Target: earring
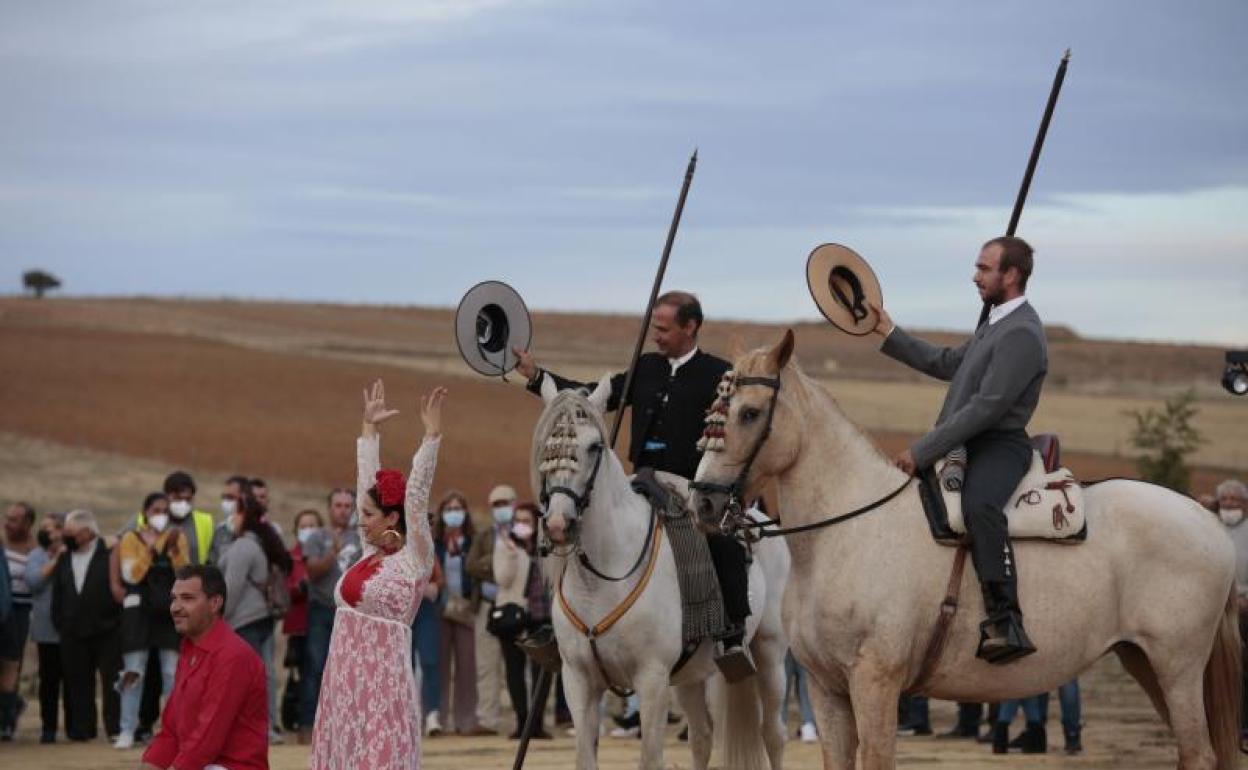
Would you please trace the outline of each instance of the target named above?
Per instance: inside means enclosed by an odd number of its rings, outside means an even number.
[[[388,540],[392,537],[394,541],[397,541],[397,545],[395,545],[389,550],[396,551],[402,548],[405,543],[405,538],[401,533],[394,529],[389,529],[382,532],[382,537],[384,540]]]

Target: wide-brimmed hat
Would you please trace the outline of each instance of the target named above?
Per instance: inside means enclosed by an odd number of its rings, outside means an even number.
[[[516,367],[518,360],[512,349],[527,350],[531,342],[532,328],[528,310],[520,296],[512,287],[499,281],[484,281],[471,288],[464,296],[457,309],[455,321],[455,336],[461,355],[471,368],[480,373],[490,376],[502,376]]]
[[[866,260],[850,248],[838,244],[828,243],[816,247],[808,258],[806,271],[809,290],[821,313],[836,327],[851,335],[862,336],[869,334],[877,324],[877,315],[869,309],[871,304],[878,308],[883,306],[882,293],[878,279]]]

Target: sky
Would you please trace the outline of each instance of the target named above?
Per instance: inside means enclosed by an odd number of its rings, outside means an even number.
[[[979,313],[970,273],[980,243],[1004,231],[1058,62],[1068,46],[1072,61],[1018,234],[1036,247],[1036,269],[1027,293],[1045,320],[1091,336],[1248,345],[1248,8],[1244,0],[1056,0],[742,3],[591,0],[251,0],[63,2],[0,2],[0,291],[18,292],[22,270],[42,267],[62,278],[65,295],[203,296],[451,306],[481,279],[507,280],[537,310],[640,312],[645,304],[689,155],[697,147],[699,162],[665,285],[697,291],[709,317],[783,321],[818,319],[803,277],[806,257],[821,242],[843,242],[866,257],[880,277],[889,313],[905,326],[967,330]]]

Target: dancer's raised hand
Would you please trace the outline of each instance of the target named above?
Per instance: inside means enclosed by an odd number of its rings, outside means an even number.
[[[364,390],[364,402],[363,421],[366,429],[376,430],[376,426],[399,414],[399,410],[386,409],[384,383],[379,378],[371,387]]]
[[[438,385],[428,395],[421,398],[421,418],[425,428],[425,437],[432,438],[439,436],[441,432],[442,414],[442,407],[448,392],[447,388]]]

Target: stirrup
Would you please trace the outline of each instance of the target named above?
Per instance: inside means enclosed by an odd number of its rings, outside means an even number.
[[[743,644],[734,644],[728,647],[721,641],[717,646],[715,662],[719,670],[729,683],[735,683],[745,680],[756,673],[756,668],[748,650]]]
[[[992,664],[1005,664],[1036,652],[1036,648],[1027,636],[1019,616],[1014,611],[988,618],[980,624],[980,639],[976,655]]]

